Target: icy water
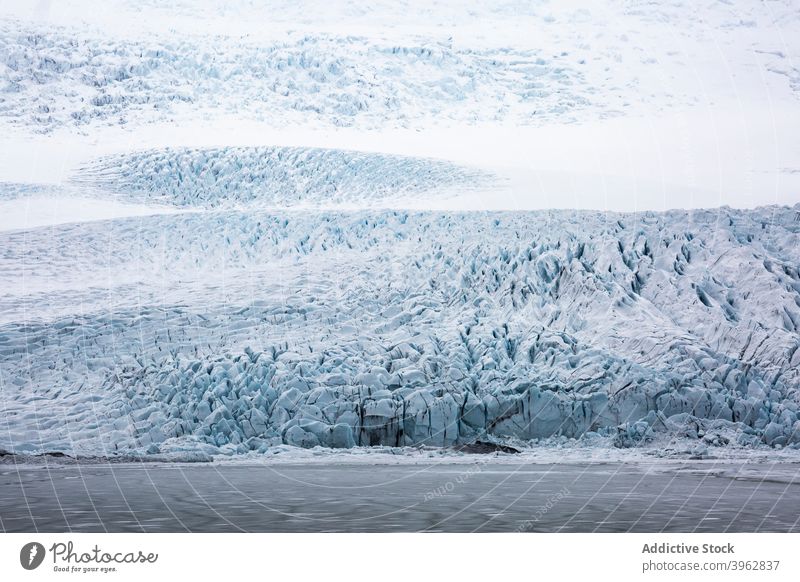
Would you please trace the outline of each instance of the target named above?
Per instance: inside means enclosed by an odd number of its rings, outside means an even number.
[[[18,467],[7,465],[0,467],[0,524],[5,531],[75,532],[92,531],[136,531],[387,532],[445,531],[456,532],[562,531],[579,532],[645,532],[800,531],[800,464],[673,463],[503,464],[478,460],[472,464],[453,463],[385,465],[348,464],[262,465],[103,465]]]

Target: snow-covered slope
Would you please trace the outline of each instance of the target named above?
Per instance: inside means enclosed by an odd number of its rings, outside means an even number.
[[[758,210],[626,215],[568,212],[510,213],[296,212],[223,211],[124,219],[1,234],[0,275],[6,283],[0,305],[0,367],[3,371],[4,417],[0,447],[17,451],[54,450],[83,453],[265,450],[279,443],[312,446],[447,444],[489,436],[527,439],[600,432],[626,446],[648,440],[658,431],[721,442],[738,434],[739,443],[785,445],[797,442],[800,370],[800,209],[773,207]]]

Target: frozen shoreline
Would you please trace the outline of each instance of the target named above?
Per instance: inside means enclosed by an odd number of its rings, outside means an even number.
[[[693,455],[689,446],[672,448],[667,451],[658,447],[628,449],[575,444],[566,446],[544,446],[530,445],[516,453],[465,453],[449,449],[409,447],[399,448],[377,447],[361,447],[345,450],[320,448],[304,449],[283,445],[266,454],[210,455],[188,451],[184,454],[100,457],[69,457],[49,454],[35,455],[8,455],[0,458],[0,470],[37,468],[48,469],[76,466],[142,467],[199,465],[221,467],[231,466],[256,467],[292,465],[312,466],[389,465],[514,465],[559,465],[628,464],[665,467],[686,466],[700,469],[718,466],[779,465],[794,468],[800,476],[800,451],[790,449],[779,451],[765,447],[759,449],[723,448],[705,451],[702,455]]]

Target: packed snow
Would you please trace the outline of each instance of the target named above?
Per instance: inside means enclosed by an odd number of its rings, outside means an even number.
[[[366,9],[351,2],[274,3],[267,9],[246,1],[161,4],[113,0],[98,7],[81,0],[51,4],[4,3],[0,7],[0,383],[0,457],[61,453],[82,457],[145,456],[150,459],[247,458],[287,450],[426,451],[467,445],[558,448],[574,440],[578,450],[640,449],[706,458],[713,451],[791,455],[800,447],[800,89],[800,18],[793,2],[667,2],[534,3],[378,2]]]

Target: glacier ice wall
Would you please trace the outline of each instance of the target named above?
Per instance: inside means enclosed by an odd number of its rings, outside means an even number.
[[[600,433],[614,436],[620,447],[640,443],[659,433],[718,439],[734,433],[740,444],[792,445],[800,441],[800,207],[626,214],[571,211],[472,213],[225,210],[64,225],[28,231],[0,233],[0,277],[5,281],[0,301],[0,365],[3,406],[0,448],[19,452],[60,451],[84,455],[205,450],[230,452],[265,451],[278,444],[336,447],[427,444],[442,446],[488,437],[531,439]]]

